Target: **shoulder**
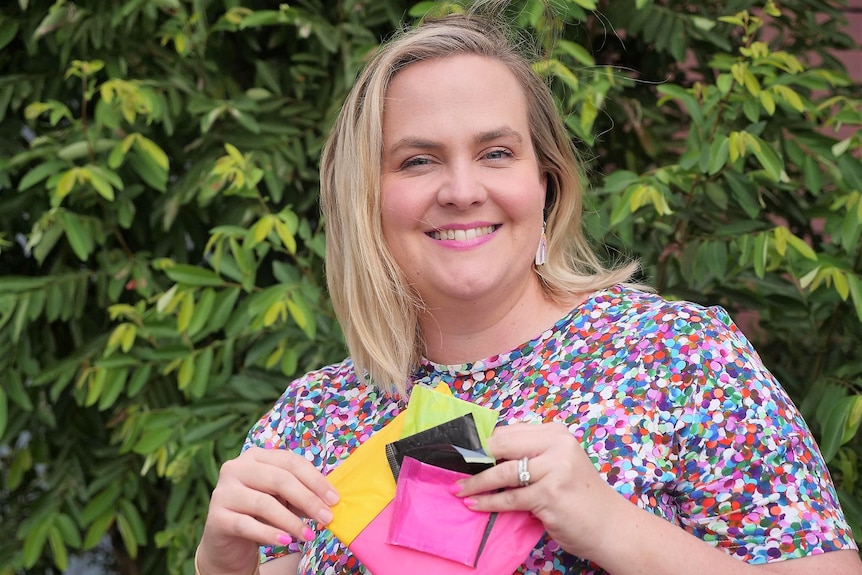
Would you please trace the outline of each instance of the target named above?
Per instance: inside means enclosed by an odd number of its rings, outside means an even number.
[[[723,308],[704,306],[693,302],[669,300],[658,295],[624,286],[616,286],[596,294],[585,303],[569,337],[577,338],[573,345],[589,351],[600,369],[597,377],[601,380],[613,380],[615,387],[624,386],[632,394],[659,395],[664,409],[698,403],[700,395],[713,393],[717,396],[734,389],[729,395],[735,397],[761,391],[767,396],[772,396],[777,383],[765,367],[757,353]]]
[[[623,285],[618,285],[597,293],[584,304],[592,314],[601,313],[625,322],[651,323],[669,327],[704,326],[711,325],[719,329],[737,330],[728,313],[720,306],[706,306],[689,301],[668,299],[656,293],[644,291]]]
[[[342,451],[352,449],[354,442],[359,442],[383,425],[401,409],[397,399],[384,393],[357,376],[351,358],[310,372],[290,382],[276,404],[251,428],[244,448],[254,445],[267,448],[285,448],[304,453],[320,467],[335,463]]]
[[[350,394],[360,387],[364,387],[364,382],[359,382],[352,361],[349,357],[340,362],[311,371],[292,381],[288,385],[273,409],[302,409],[316,407],[328,401],[336,401],[345,395]]]
[[[706,306],[688,301],[667,299],[655,293],[646,292],[626,286],[618,285],[596,294],[585,303],[578,323],[580,328],[593,332],[607,341],[613,341],[615,345],[635,345],[637,349],[667,348],[675,355],[691,353],[717,346],[745,348],[752,352],[750,344],[733,321],[727,311],[719,306]]]
[[[329,365],[309,372],[289,382],[284,392],[275,403],[254,425],[249,432],[245,448],[254,445],[267,448],[294,448],[290,437],[298,425],[302,425],[306,418],[315,419],[320,415],[326,403],[338,402],[353,389],[357,388],[357,380],[351,359],[347,358],[341,362]]]

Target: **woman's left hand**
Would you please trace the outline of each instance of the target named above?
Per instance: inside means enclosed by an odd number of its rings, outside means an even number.
[[[550,537],[566,551],[584,558],[596,560],[620,541],[615,541],[614,525],[629,511],[636,508],[613,490],[599,474],[580,444],[566,427],[560,423],[538,424],[519,423],[497,428],[487,442],[490,451],[499,462],[494,467],[460,482],[461,488],[457,495],[465,498],[465,504],[473,510],[496,512],[516,510],[528,510],[543,523]],[[529,485],[519,486],[519,461],[526,456],[530,481]]]

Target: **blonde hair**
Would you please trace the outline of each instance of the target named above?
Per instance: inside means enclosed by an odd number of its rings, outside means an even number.
[[[384,242],[381,221],[380,171],[383,146],[382,126],[385,95],[394,75],[412,63],[460,54],[479,55],[504,63],[517,79],[526,94],[531,135],[540,168],[547,177],[546,223],[547,263],[534,268],[548,297],[562,304],[575,294],[601,289],[630,278],[637,264],[607,270],[591,249],[581,229],[582,196],[580,164],[549,89],[510,40],[501,19],[462,13],[427,21],[390,39],[370,60],[347,97],[323,152],[321,164],[321,204],[327,227],[326,260],[327,283],[358,377],[365,377],[385,391],[404,393],[410,376],[420,362],[423,352],[423,341],[418,327],[423,305],[418,295],[410,288]]]

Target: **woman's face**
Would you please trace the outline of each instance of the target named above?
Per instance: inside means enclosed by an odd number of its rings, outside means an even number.
[[[458,55],[412,64],[395,74],[386,96],[383,120],[382,193],[382,224],[385,241],[403,273],[432,312],[434,308],[517,294],[536,279],[531,267],[542,232],[546,179],[540,172],[531,140],[526,98],[515,76],[500,62],[476,55]]]

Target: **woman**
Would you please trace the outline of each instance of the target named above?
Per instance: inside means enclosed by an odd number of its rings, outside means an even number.
[[[622,285],[633,268],[605,270],[589,250],[580,229],[581,193],[575,158],[549,92],[495,23],[473,16],[454,16],[427,23],[394,39],[368,64],[342,109],[322,160],[322,204],[328,227],[327,264],[329,287],[352,357],[293,381],[278,404],[253,428],[243,454],[222,467],[196,560],[200,573],[249,575],[257,569],[259,544],[266,559],[260,573],[363,573],[358,561],[325,529],[339,496],[324,477],[357,446],[403,410],[412,386],[446,383],[457,397],[499,410],[501,424],[487,442],[499,465],[452,486],[468,507],[486,511],[529,510],[548,531],[518,573],[862,573],[856,549],[821,456],[796,409],[722,310],[676,303]]]

